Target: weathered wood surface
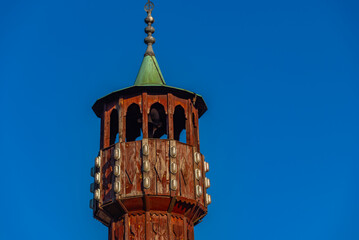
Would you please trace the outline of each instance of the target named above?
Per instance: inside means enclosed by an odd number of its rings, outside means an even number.
[[[101,120],[101,135],[100,144],[101,150],[110,146],[110,116],[113,109],[117,110],[119,114],[119,138],[120,142],[125,141],[126,135],[126,116],[128,107],[132,104],[136,104],[139,106],[142,117],[142,130],[144,139],[148,137],[148,116],[151,106],[156,103],[159,103],[163,106],[167,116],[168,139],[173,139],[173,116],[175,107],[179,105],[184,109],[186,121],[186,140],[188,144],[193,145],[199,148],[199,141],[194,140],[198,138],[198,127],[194,129],[193,125],[198,126],[198,109],[193,106],[192,99],[183,99],[173,95],[172,93],[157,95],[153,95],[144,92],[137,95],[124,97],[112,102],[106,103],[104,106],[104,111]],[[194,114],[194,120],[192,114]]]
[[[198,111],[194,104],[194,99],[181,98],[171,93],[155,94],[150,94],[146,92],[141,92],[128,96],[122,97],[105,104],[103,113],[101,117],[101,136],[100,145],[102,158],[101,167],[101,198],[98,205],[94,209],[94,216],[109,227],[109,240],[128,240],[132,239],[155,240],[194,240],[194,225],[208,213],[205,201],[206,190],[204,184],[205,175],[203,162],[205,157],[201,154],[199,163],[194,162],[195,153],[199,151]],[[148,119],[151,106],[156,103],[162,104],[166,114],[166,129],[167,139],[148,139]],[[142,117],[142,140],[126,142],[126,120],[127,110],[131,104],[138,104]],[[174,139],[174,113],[176,106],[180,106],[184,109],[185,118],[186,144]],[[111,113],[115,108],[118,112],[118,126],[119,136],[118,143],[110,145],[110,137]],[[120,159],[114,159],[114,151],[116,147],[120,149],[121,153]],[[113,173],[116,163],[120,168],[120,174],[117,178]],[[120,191],[115,194],[114,187],[115,182],[120,182]],[[151,183],[148,188],[144,188],[143,181],[147,177]],[[149,164],[149,171],[143,171],[143,164],[147,160]],[[177,189],[171,189],[171,180],[177,181]],[[148,147],[148,155],[143,155],[143,147],[146,143]],[[198,196],[196,192],[197,185],[202,188],[202,195]],[[196,169],[201,170],[201,178],[196,179]],[[175,164],[177,171],[171,171],[171,163]],[[171,147],[176,148],[176,155],[171,154]]]
[[[102,188],[104,196],[103,197],[103,203],[105,204],[111,201],[112,201],[113,195],[112,186],[113,170],[114,162],[112,158],[113,151],[113,147],[104,152],[105,153],[102,159]]]
[[[115,200],[120,201],[134,197],[138,198],[135,209],[142,208],[146,210],[142,199],[144,195],[152,196],[148,202],[147,208],[151,208],[159,205],[151,199],[155,196],[162,197],[177,198],[176,202],[180,201],[184,204],[174,205],[163,208],[172,210],[175,205],[174,211],[184,213],[192,211],[188,209],[194,207],[183,202],[197,201],[205,208],[205,199],[206,189],[204,185],[205,172],[203,163],[204,159],[203,155],[198,153],[196,148],[191,146],[174,140],[154,139],[143,139],[142,141],[126,142],[121,143],[108,148],[103,151],[102,172],[102,199],[104,204]],[[116,161],[113,156],[114,149],[119,147],[121,151],[121,158]],[[113,187],[116,179],[120,181],[120,192],[115,195]],[[120,167],[120,176],[116,178],[113,173],[113,169],[117,163]],[[143,180],[148,177],[150,181],[150,186],[147,190],[143,185]],[[142,149],[144,144],[148,144],[148,155],[142,155]],[[149,165],[149,171],[145,172],[143,166],[143,161],[148,161]],[[177,189],[171,189],[172,180],[177,180]],[[171,173],[171,163],[175,164],[177,171]],[[202,194],[197,196],[197,185],[202,189]],[[196,179],[196,170],[200,170],[201,174],[200,178]],[[171,154],[171,147],[177,150],[175,156]],[[200,162],[196,163],[194,157],[198,154]],[[164,201],[166,204],[172,201]],[[123,208],[121,212],[127,212]],[[199,213],[192,212],[192,215]]]
[[[194,197],[194,191],[193,193],[194,183],[194,178],[193,171],[191,171],[193,168],[193,152],[192,148],[187,146],[179,145],[181,149],[181,153],[179,156],[180,161],[179,162],[179,169],[180,189],[180,193],[182,197],[188,198],[190,199]]]
[[[187,218],[179,215],[173,215],[168,213],[162,212],[147,212],[145,213],[136,213],[127,215],[122,218],[113,221],[110,226],[109,231],[109,240],[129,240],[133,239],[150,240],[194,240],[194,232],[193,230],[194,226],[189,222]]]
[[[168,141],[162,140],[155,140],[153,139],[149,141],[153,141],[155,145],[156,153],[156,161],[155,165],[156,179],[156,195],[168,195],[169,193],[169,160],[168,151],[166,147]]]
[[[125,143],[125,152],[123,156],[124,157],[124,161],[125,185],[125,196],[137,196],[142,194],[142,189],[141,162],[142,162],[140,157],[141,149],[141,142],[139,141],[134,141],[136,142],[131,142]]]

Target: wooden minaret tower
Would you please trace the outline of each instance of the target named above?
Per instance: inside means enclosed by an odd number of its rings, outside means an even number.
[[[96,101],[93,107],[95,113],[101,120],[101,130],[100,149],[95,161],[95,165],[91,170],[91,174],[94,178],[94,182],[91,186],[91,191],[94,195],[90,203],[95,218],[109,227],[109,240],[129,240],[133,239],[160,240],[194,240],[194,227],[207,213],[207,207],[211,202],[211,198],[207,191],[210,186],[210,181],[205,175],[209,170],[209,166],[200,151],[199,130],[198,120],[207,110],[206,104],[201,96],[187,90],[171,87],[166,85],[151,45],[155,44],[152,12],[154,5],[149,0],[145,7],[147,14],[145,21],[148,25],[145,29],[147,49],[141,66],[135,82],[133,86],[113,92]]]

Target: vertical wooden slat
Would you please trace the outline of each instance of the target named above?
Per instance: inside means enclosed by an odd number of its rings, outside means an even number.
[[[149,109],[148,100],[148,96],[146,92],[143,92],[142,95],[142,124],[143,138],[148,138],[148,113]]]
[[[103,203],[104,196],[103,179],[103,170],[104,160],[106,156],[106,152],[105,152],[101,150],[100,152],[101,162],[100,167],[98,171],[98,172],[100,175],[100,183],[98,184],[100,191],[101,194],[100,195],[99,205],[102,205]]]
[[[103,149],[104,147],[104,125],[105,115],[105,111],[104,109],[101,115],[101,123],[100,138],[100,149]]]
[[[104,157],[102,159],[102,181],[103,191],[104,195],[103,202],[106,203],[112,200],[113,196],[112,185],[112,181],[113,181],[112,177],[113,167],[112,169],[113,163],[113,159],[112,158],[114,147],[111,148],[107,149],[106,148]]]
[[[120,177],[119,175],[120,183],[120,187],[121,187],[119,196],[120,198],[122,194],[124,196],[126,192],[126,181],[127,175],[126,177],[125,167],[127,155],[126,148],[126,144],[127,143],[123,142],[121,143],[120,144],[121,155],[120,166]]]
[[[150,166],[151,166],[151,163],[149,161],[149,156],[147,154],[142,154],[142,169],[141,169],[143,177],[142,178],[142,184],[143,186],[143,182],[145,178],[151,179],[150,176],[151,169],[150,171],[147,172],[143,170],[143,168],[144,162],[148,162]],[[141,152],[143,153],[143,149],[146,147],[147,148],[149,148],[148,140],[149,139],[145,138],[141,140],[142,145],[142,149]],[[147,189],[143,187],[144,194],[148,195],[149,193],[150,195],[150,189]],[[153,168],[151,167],[150,167],[150,169]]]
[[[153,240],[153,238],[151,238],[151,231],[152,233],[151,224],[152,226],[151,221],[151,217],[149,212],[146,212],[145,215],[145,224],[146,230],[145,239],[148,240]]]
[[[168,93],[167,97],[168,105],[167,103],[168,113],[168,139],[169,139],[173,140],[174,138],[173,118],[174,110],[173,99],[173,95],[169,93]]]
[[[135,196],[138,191],[138,187],[139,189],[141,184],[140,170],[141,166],[139,156],[137,152],[140,148],[137,146],[136,148],[136,142],[127,142],[126,145],[126,161],[125,165],[126,181],[125,192],[127,196]]]
[[[183,222],[184,232],[184,236],[183,240],[187,240],[188,238],[187,239],[188,235],[187,237],[188,233],[187,235],[188,224],[187,219],[188,218],[184,217]]]
[[[126,122],[125,123],[124,113],[123,98],[120,98],[119,101],[118,105],[120,106],[118,107],[119,113],[119,142],[123,142],[125,141],[126,133],[124,130],[124,126]]]
[[[199,130],[199,123],[198,114],[198,110],[195,110],[195,114],[196,130],[197,146],[198,151],[200,151],[200,145]]]
[[[111,240],[115,240],[115,234],[116,226],[116,222],[112,220],[110,225],[109,230],[108,239]]]
[[[170,162],[169,163],[169,169],[171,168],[171,164],[173,163],[177,165],[177,173],[171,173],[170,175],[170,194],[173,198],[173,196],[177,196],[179,191],[179,185],[178,172],[179,165],[178,164],[178,158],[180,154],[180,148],[181,147],[177,146],[177,141],[175,140],[170,140],[169,149]],[[176,149],[177,153],[177,155],[176,156],[172,156],[171,154],[172,148]],[[176,181],[177,183],[177,189],[175,189],[171,188],[173,181]]]
[[[193,179],[192,198],[196,199],[197,200],[196,187],[198,184],[196,179],[195,178],[195,170],[198,166],[198,165],[195,161],[195,157],[196,157],[195,155],[197,151],[197,148],[195,147],[193,147],[192,156],[192,160],[193,166],[192,171]]]
[[[157,175],[155,170],[156,162],[156,140],[154,139],[148,139],[149,147],[149,158],[150,166],[151,166],[149,175],[150,181],[151,186],[147,192],[150,194],[156,194],[157,182]]]
[[[189,100],[187,100],[187,110],[186,127],[187,144],[193,145],[193,127],[191,118],[192,114],[192,108],[191,101]]]
[[[167,213],[167,224],[168,232],[167,230],[168,234],[168,238],[169,240],[173,240],[172,227],[172,219],[171,214]]]
[[[202,205],[204,202],[204,186],[203,182],[204,177],[203,166],[203,154],[202,156],[199,152],[200,159],[198,163],[195,162],[195,158],[197,153],[197,149],[193,148],[194,150],[193,158],[194,160],[194,169],[193,167],[194,172],[194,176],[195,180],[194,179],[195,185],[195,192],[194,190],[195,195],[195,199],[201,203]],[[196,171],[197,169],[201,171],[202,177],[199,179],[196,178]],[[197,186],[200,186],[202,189],[202,195],[198,196],[197,193]]]
[[[181,161],[179,167],[179,176],[181,189],[181,193],[180,193],[182,197],[185,197],[190,199],[194,197],[193,195],[194,183],[194,178],[193,171],[190,171],[190,169],[193,169],[193,156],[192,149],[189,145],[184,145],[184,148],[182,152]]]
[[[110,126],[109,118],[109,114],[106,103],[105,105],[104,118],[104,138],[103,147],[106,148],[109,146],[110,139],[108,138],[110,138],[109,133],[109,124]]]
[[[123,148],[123,143],[120,142],[116,144],[114,150],[117,149],[121,150],[120,151],[120,158],[118,159],[114,159],[113,162],[113,166],[115,167],[119,167],[120,171],[120,175],[119,176],[115,176],[113,173],[113,181],[112,186],[114,186],[115,182],[118,182],[120,186],[120,191],[117,193],[114,192],[114,189],[113,191],[114,195],[113,198],[114,198],[113,200],[117,199],[121,196],[124,186],[122,179],[123,179],[123,163],[122,165],[124,153],[125,152]],[[113,169],[114,171],[114,168]]]
[[[115,239],[112,240],[124,240],[125,234],[125,227],[124,220],[123,218],[117,221],[115,226],[116,228],[114,234],[115,232]]]
[[[166,181],[165,185],[166,187],[166,191],[162,193],[164,194],[167,195],[170,195],[170,173],[169,169],[170,165],[170,159],[169,150],[170,142],[168,141],[163,141],[164,151],[163,153],[165,161],[165,165],[164,165],[166,169]]]
[[[135,162],[132,164],[135,164],[136,168],[136,175],[135,186],[135,190],[134,195],[138,196],[142,195],[142,189],[141,178],[142,178],[141,174],[142,170],[141,149],[142,148],[141,141],[135,141],[135,148],[136,146],[135,153],[136,153],[135,158]]]
[[[129,237],[130,227],[129,218],[128,214],[125,214],[124,217],[124,227],[125,225],[124,231],[125,229],[124,233],[125,231],[124,238],[126,240],[130,240]]]
[[[156,162],[155,166],[158,180],[157,181],[156,194],[160,195],[169,194],[169,166],[166,155],[166,141],[164,140],[156,140]]]

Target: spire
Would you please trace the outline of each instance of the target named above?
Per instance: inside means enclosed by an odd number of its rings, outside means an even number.
[[[166,85],[162,74],[155,56],[152,45],[155,43],[155,38],[151,35],[156,31],[152,25],[154,23],[154,19],[151,14],[154,8],[154,4],[149,0],[148,1],[145,6],[145,11],[147,12],[147,16],[144,21],[148,24],[145,30],[147,36],[144,41],[147,45],[147,49],[145,53],[144,57],[134,85],[137,86],[153,86]]]
[[[145,56],[149,55],[150,56],[155,56],[152,45],[155,43],[155,39],[152,35],[155,31],[154,27],[151,25],[154,23],[154,19],[151,14],[153,9],[154,9],[154,4],[149,0],[148,1],[145,5],[145,10],[147,13],[147,18],[146,16],[145,21],[148,25],[145,29],[145,31],[148,36],[144,40],[147,45],[147,49],[145,55]]]

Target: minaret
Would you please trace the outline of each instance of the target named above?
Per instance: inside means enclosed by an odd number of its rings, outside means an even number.
[[[134,85],[124,89],[113,92],[97,100],[93,106],[94,113],[101,119],[101,128],[100,151],[95,160],[95,165],[91,170],[91,174],[94,178],[94,183],[90,185],[94,196],[90,203],[95,218],[104,224],[109,228],[109,240],[128,240],[132,239],[161,240],[169,239],[188,240],[194,240],[194,227],[207,213],[207,208],[211,201],[211,197],[207,193],[210,183],[209,179],[204,176],[209,170],[209,164],[204,161],[204,157],[200,152],[198,119],[206,112],[207,108],[202,96],[183,89],[167,86],[162,75],[153,50],[153,44],[155,44],[152,11],[155,5],[149,1],[145,6],[147,14],[145,21],[148,25],[144,30],[148,35],[145,39],[147,49]]]

